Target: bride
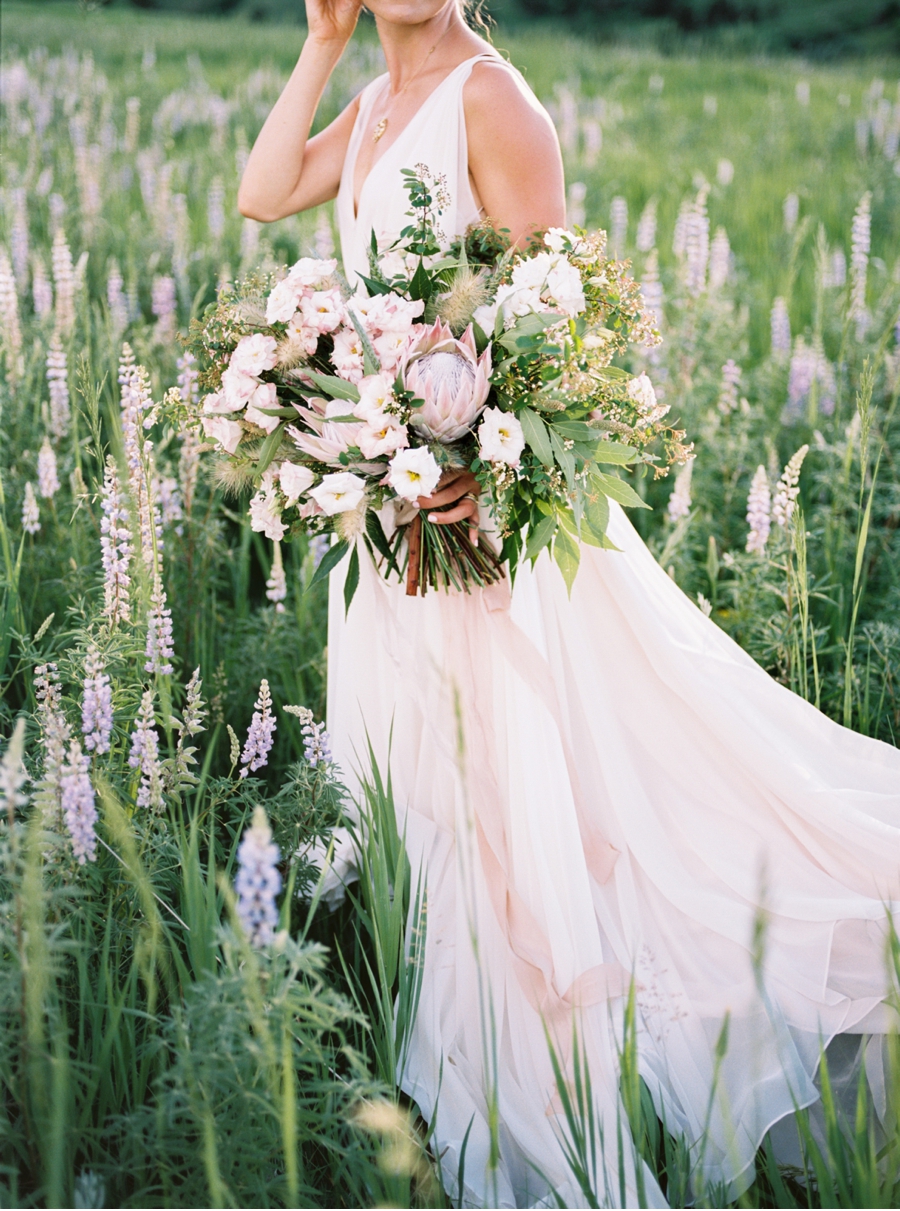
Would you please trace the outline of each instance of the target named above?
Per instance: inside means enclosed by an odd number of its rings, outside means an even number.
[[[813,1082],[822,1049],[838,1034],[857,1034],[879,1109],[880,1039],[889,1022],[885,952],[889,908],[900,899],[900,751],[841,728],[775,682],[693,605],[655,562],[617,505],[609,529],[618,551],[585,547],[571,597],[546,552],[516,577],[470,595],[438,592],[412,599],[362,561],[360,585],[346,619],[338,570],[332,574],[328,659],[328,722],[337,759],[350,770],[370,740],[383,769],[388,760],[412,862],[426,871],[428,904],[424,984],[402,1085],[434,1127],[434,1144],[456,1205],[549,1206],[554,1188],[565,1205],[584,1205],[559,1143],[565,1120],[546,1041],[549,1034],[570,1080],[574,1069],[573,1022],[591,1075],[602,1154],[599,1197],[634,1204],[638,1162],[625,1158],[625,1187],[619,1186],[617,1044],[633,979],[640,1071],[669,1130],[684,1135],[708,1180],[747,1183],[755,1151],[772,1124],[819,1097]],[[563,171],[552,123],[519,74],[467,25],[457,0],[370,0],[388,67],[319,135],[308,137],[321,95],[357,23],[360,0],[307,0],[309,33],[295,70],[259,135],[240,187],[239,207],[246,216],[269,222],[336,198],[345,275],[365,274],[371,233],[389,242],[407,222],[401,170],[421,163],[445,176],[452,203],[440,218],[447,241],[488,215],[521,246],[532,233],[565,224]],[[434,520],[479,522],[478,484],[468,472],[447,477],[421,508],[454,505]],[[662,1205],[663,1196],[647,1173],[647,1198]],[[716,1051],[727,1018],[727,1051]]]

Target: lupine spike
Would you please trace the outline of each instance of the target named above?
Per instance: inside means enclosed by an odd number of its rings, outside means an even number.
[[[748,497],[746,519],[750,528],[745,548],[748,552],[763,553],[767,545],[771,522],[771,494],[765,466],[760,465],[755,472]]]

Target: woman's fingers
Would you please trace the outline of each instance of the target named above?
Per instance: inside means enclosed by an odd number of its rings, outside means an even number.
[[[446,525],[463,520],[468,517],[474,519],[477,524],[478,514],[478,505],[476,501],[466,497],[453,508],[437,513],[427,513],[427,519],[430,523],[438,525]]]
[[[418,497],[417,503],[422,509],[433,508],[459,500],[464,495],[471,494],[476,496],[480,494],[480,486],[471,472],[461,470],[454,472],[446,472],[436,492],[429,496]]]

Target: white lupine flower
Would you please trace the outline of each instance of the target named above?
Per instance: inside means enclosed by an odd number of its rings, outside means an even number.
[[[684,216],[683,241],[684,273],[686,286],[690,294],[696,297],[702,293],[706,286],[706,278],[709,255],[709,221],[706,208],[707,187],[703,187],[698,193],[693,202],[689,204]],[[678,233],[676,228],[676,243]]]
[[[350,472],[337,472],[324,476],[318,486],[309,490],[309,494],[326,514],[331,515],[356,509],[365,496],[366,482],[363,478]],[[433,456],[424,450],[433,463]]]
[[[225,231],[225,212],[224,208],[225,192],[222,176],[216,176],[210,183],[207,195],[207,224],[210,237],[216,242],[221,240]]]
[[[17,808],[27,803],[27,796],[20,792],[27,779],[26,771],[23,763],[24,745],[25,721],[21,716],[16,725],[0,763],[0,814],[5,820],[14,817]]]
[[[50,401],[50,410],[49,427],[54,437],[58,439],[65,437],[69,430],[71,419],[70,395],[68,384],[67,358],[57,330],[53,335],[46,361],[46,372]]]
[[[74,328],[76,316],[75,307],[76,281],[71,252],[62,228],[57,227],[52,247],[51,260],[55,291],[56,328],[63,337],[70,335]]]
[[[23,531],[34,536],[41,528],[39,509],[33,485],[29,480],[25,485],[21,520]]]
[[[276,542],[274,546],[274,551],[270,577],[266,583],[266,596],[269,601],[274,602],[276,613],[283,613],[285,608],[283,603],[287,595],[287,584],[280,543]]]
[[[153,691],[148,689],[142,695],[141,707],[132,737],[128,763],[131,768],[140,771],[140,783],[136,799],[137,807],[148,807],[157,813],[164,806],[163,795],[162,773],[159,757],[159,741],[155,726],[155,717],[153,703]]]
[[[727,281],[731,271],[731,248],[725,228],[720,226],[717,230],[710,249],[709,262],[709,289],[714,290],[721,288]]]
[[[791,332],[789,315],[786,303],[783,297],[777,296],[773,302],[770,319],[771,329],[771,345],[772,355],[780,360],[789,357],[791,350]]]
[[[26,191],[22,186],[13,190],[13,220],[10,235],[10,251],[15,274],[24,291],[27,283],[29,260],[29,234]]]
[[[34,689],[37,702],[37,713],[40,729],[40,744],[43,751],[42,772],[37,801],[47,828],[58,828],[62,822],[61,809],[60,778],[71,736],[71,728],[62,711],[59,678],[56,663],[51,663],[35,667]]]
[[[122,493],[115,461],[110,455],[107,460],[102,493],[101,548],[104,573],[104,616],[108,618],[112,627],[119,621],[130,620],[130,563],[133,551],[127,503]]]
[[[513,414],[494,407],[488,407],[484,412],[478,428],[479,456],[483,461],[500,462],[512,467],[518,467],[525,444],[525,439],[521,424]]]
[[[731,160],[722,157],[718,162],[716,174],[718,183],[724,187],[730,185],[734,177],[734,166]]]
[[[786,527],[791,519],[799,493],[799,481],[802,464],[810,447],[805,443],[795,453],[786,465],[776,487],[772,507],[772,519],[782,528]]]
[[[738,391],[742,374],[741,367],[737,365],[733,359],[729,359],[722,368],[722,382],[718,402],[718,408],[721,413],[727,414],[735,410],[740,404]]]
[[[45,319],[52,314],[54,304],[52,286],[47,276],[44,259],[37,255],[33,258],[32,267],[32,298],[35,315],[40,319]]]
[[[166,607],[166,593],[157,577],[151,596],[151,604],[148,613],[147,632],[145,653],[146,657],[145,672],[167,675],[173,672],[171,661],[174,654],[171,609]]]
[[[649,252],[655,247],[656,241],[657,219],[656,211],[657,207],[656,199],[651,198],[644,207],[639,220],[636,235],[636,246],[638,251],[645,253]]]
[[[763,553],[768,540],[771,522],[771,495],[765,467],[760,465],[754,475],[748,497],[746,519],[750,528],[746,546],[747,552]]]
[[[86,655],[82,705],[82,729],[86,748],[99,754],[109,753],[113,721],[112,701],[110,679],[106,672],[103,660],[97,648],[93,645]]]
[[[785,197],[783,205],[783,212],[784,230],[788,233],[793,232],[796,227],[799,217],[799,196],[795,193],[791,192]]]
[[[680,469],[676,477],[673,491],[668,502],[667,511],[671,520],[675,521],[689,513],[692,504],[691,487],[693,460],[690,460]]]
[[[272,709],[272,701],[268,681],[262,678],[258,697],[241,758],[241,763],[244,767],[240,772],[240,778],[246,778],[251,771],[255,771],[267,764],[268,756],[273,744],[273,739],[277,726]]]
[[[58,475],[57,459],[48,438],[45,436],[38,458],[38,491],[41,497],[47,499],[52,499],[60,487]]]
[[[283,885],[277,863],[280,856],[278,847],[272,840],[272,833],[264,808],[256,806],[252,825],[246,831],[238,849],[238,870],[235,882],[237,897],[236,911],[251,944],[255,947],[265,946],[272,941],[278,921],[278,915],[275,900]]]
[[[654,318],[657,328],[661,328],[663,323],[664,293],[659,277],[658,262],[658,255],[654,248],[647,260],[643,278],[641,282],[641,293],[646,310],[651,313]]]
[[[857,340],[862,340],[869,324],[869,316],[866,302],[868,262],[871,245],[871,192],[867,192],[861,199],[853,218],[851,241],[850,286],[850,318],[855,321]]]
[[[419,496],[429,496],[435,491],[441,474],[441,470],[434,457],[426,447],[404,449],[398,452],[389,463],[389,483],[399,497],[414,502]],[[320,505],[325,508],[322,499],[316,496]],[[317,491],[313,490],[310,494],[315,496]]]

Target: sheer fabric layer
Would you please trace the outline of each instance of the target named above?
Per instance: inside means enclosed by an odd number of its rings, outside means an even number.
[[[345,619],[340,569],[332,575],[329,627],[328,720],[337,758],[348,772],[362,765],[369,739],[383,768],[390,759],[397,804],[414,862],[427,871],[428,913],[424,985],[404,1086],[430,1121],[436,1114],[435,1143],[451,1186],[469,1125],[464,1198],[471,1205],[529,1206],[548,1198],[548,1181],[570,1206],[582,1201],[560,1149],[561,1118],[544,1028],[571,1072],[573,1023],[583,1041],[606,1143],[608,1200],[621,1201],[616,1165],[617,1041],[621,1039],[623,995],[635,980],[641,1070],[671,1128],[698,1142],[708,1131],[704,1164],[710,1178],[732,1181],[746,1170],[767,1127],[817,1096],[812,1082],[822,1045],[841,1032],[884,1029],[886,901],[900,898],[900,752],[841,728],[775,682],[693,605],[658,566],[618,506],[613,506],[611,536],[621,552],[585,548],[571,598],[548,557],[489,590],[409,599],[362,558],[359,590]],[[452,196],[463,200],[443,222],[450,236],[477,218],[468,185],[462,90],[472,65],[463,64],[443,83],[394,146],[378,185],[365,190],[354,222],[351,183],[361,124],[353,136],[338,203],[345,267],[364,272],[369,233],[395,233],[404,220],[398,169],[421,162],[446,175]],[[501,1167],[489,1175],[489,1101],[499,1108]],[[730,1038],[709,1120],[717,1038],[727,1014]],[[634,1169],[629,1163],[626,1202],[635,1202]],[[650,1202],[664,1202],[650,1180]]]

